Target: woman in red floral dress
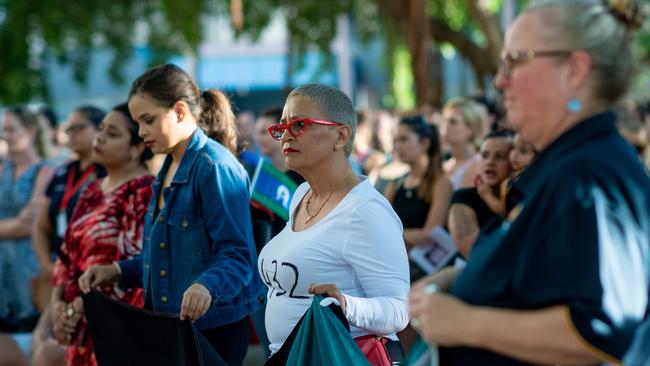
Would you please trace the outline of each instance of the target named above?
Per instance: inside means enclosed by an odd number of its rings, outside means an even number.
[[[80,275],[91,265],[106,264],[132,257],[140,253],[144,218],[152,194],[151,185],[153,178],[143,165],[152,155],[138,135],[138,129],[125,104],[115,107],[104,119],[93,145],[93,159],[107,169],[107,176],[90,184],[82,194],[76,206],[65,235],[59,258],[55,264],[54,279],[55,287],[52,294],[52,305],[55,339],[67,346],[66,357],[66,366],[96,365],[92,340],[83,313],[83,306],[77,281]],[[110,297],[139,307],[143,307],[143,292],[141,288],[122,289],[115,285],[101,286],[101,291]]]

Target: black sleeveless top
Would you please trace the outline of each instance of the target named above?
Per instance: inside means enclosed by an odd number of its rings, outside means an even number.
[[[392,205],[395,211],[401,220],[404,229],[415,228],[423,228],[431,205],[417,195],[418,187],[408,188],[404,188],[404,179],[401,179],[396,182],[398,184],[398,188],[395,194]],[[409,260],[410,277],[410,281],[413,282],[425,276],[426,272],[421,269],[418,265]]]
[[[408,188],[404,188],[403,180],[397,181],[398,187],[392,203],[393,208],[401,220],[404,228],[422,228],[426,221],[430,206],[431,205],[417,195],[417,191],[418,187]]]

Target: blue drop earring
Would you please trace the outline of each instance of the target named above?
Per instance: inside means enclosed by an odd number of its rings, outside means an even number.
[[[582,104],[580,100],[573,98],[567,102],[567,110],[571,113],[575,113],[579,112],[582,108]]]

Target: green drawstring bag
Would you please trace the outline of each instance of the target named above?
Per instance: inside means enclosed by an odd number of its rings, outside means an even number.
[[[370,365],[341,320],[335,314],[331,306],[321,306],[322,296],[316,295],[313,299],[310,307],[305,314],[300,324],[287,359],[286,366],[320,366],[352,365],[357,366]]]

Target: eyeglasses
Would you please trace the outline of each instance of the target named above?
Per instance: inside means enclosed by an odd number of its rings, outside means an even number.
[[[530,51],[518,51],[506,52],[502,55],[499,67],[499,72],[506,77],[510,76],[514,67],[524,61],[539,57],[551,57],[566,56],[572,53],[572,50],[560,50],[538,51],[528,50]]]
[[[79,123],[77,124],[71,125],[65,128],[64,132],[68,135],[71,135],[79,132],[83,130],[88,127],[89,127],[89,123]]]
[[[281,140],[283,135],[287,129],[291,135],[296,138],[300,137],[304,132],[307,126],[313,124],[317,124],[331,126],[339,126],[343,125],[342,123],[306,118],[300,118],[289,121],[287,124],[280,123],[274,124],[269,127],[268,131],[272,138],[276,140]]]

